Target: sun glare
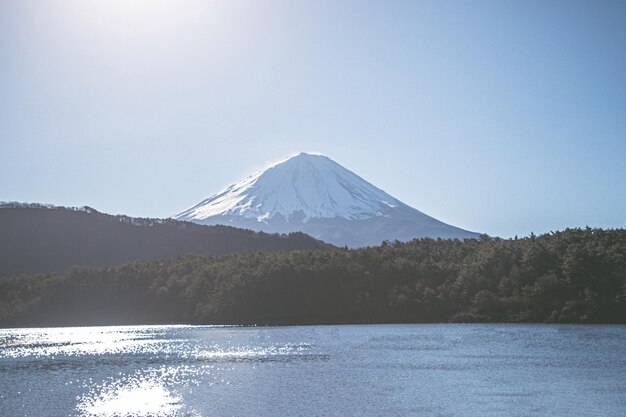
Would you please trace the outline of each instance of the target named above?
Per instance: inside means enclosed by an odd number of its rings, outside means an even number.
[[[184,0],[180,1],[158,0],[88,0],[86,1],[71,1],[64,4],[69,17],[86,31],[94,31],[111,36],[119,37],[131,40],[157,40],[177,35],[195,25],[201,20],[210,23],[217,11],[216,3]]]

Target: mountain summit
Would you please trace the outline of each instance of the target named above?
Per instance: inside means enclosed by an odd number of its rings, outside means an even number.
[[[316,238],[341,246],[357,247],[380,244],[384,240],[409,240],[420,237],[447,238],[477,238],[478,234],[445,224],[401,202],[324,155],[300,153],[228,187],[223,191],[176,215],[175,219],[210,225],[221,224],[274,233],[304,232]]]

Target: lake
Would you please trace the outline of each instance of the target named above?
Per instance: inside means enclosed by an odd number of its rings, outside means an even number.
[[[294,327],[144,326],[0,329],[0,416],[224,416],[228,415],[273,416],[408,416],[626,416],[626,326],[560,325],[419,324],[409,325],[300,326]]]

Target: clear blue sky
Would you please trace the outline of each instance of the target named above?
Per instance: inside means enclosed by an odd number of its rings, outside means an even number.
[[[576,1],[194,1],[124,0],[24,1],[0,0],[0,200],[92,206],[104,212],[166,218],[277,159],[301,151],[317,151],[325,154],[401,200],[430,215],[463,228],[506,237],[579,226],[626,227],[626,1]]]

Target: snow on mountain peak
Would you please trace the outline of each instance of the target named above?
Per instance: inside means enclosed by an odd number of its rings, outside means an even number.
[[[199,221],[218,215],[235,215],[264,222],[281,215],[288,222],[305,223],[311,219],[328,218],[341,218],[352,220],[384,216],[387,209],[404,204],[343,167],[324,155],[304,152],[283,160],[258,173],[254,174],[199,203],[195,206],[179,214],[174,218],[195,221]]]

